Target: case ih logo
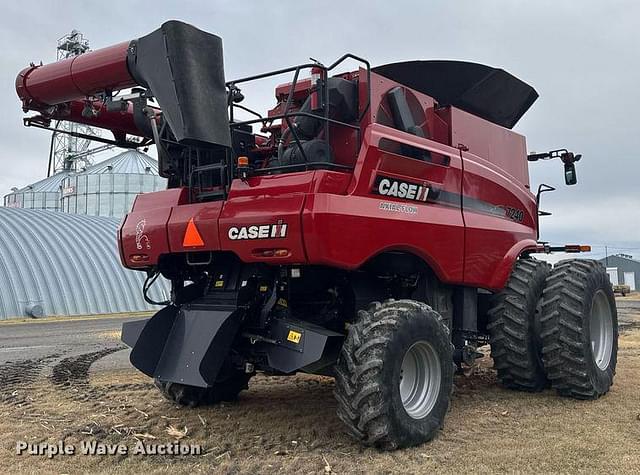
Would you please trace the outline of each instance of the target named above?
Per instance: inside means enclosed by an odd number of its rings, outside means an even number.
[[[285,238],[287,235],[287,224],[280,220],[277,224],[272,224],[256,225],[237,227],[231,227],[228,232],[228,238],[231,240],[251,240],[262,239]]]
[[[422,202],[426,202],[429,194],[429,188],[420,184],[412,183],[385,177],[383,176],[377,176],[374,186],[373,192],[381,195]]]

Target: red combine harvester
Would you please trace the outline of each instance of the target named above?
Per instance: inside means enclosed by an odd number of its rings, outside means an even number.
[[[539,197],[550,188],[542,184],[535,195],[530,189],[527,161],[559,157],[564,163],[566,184],[576,183],[574,162],[581,157],[565,150],[527,156],[524,137],[510,130],[538,97],[533,88],[502,70],[471,63],[448,61],[414,61],[371,67],[368,62],[349,53],[328,67],[314,62],[224,83],[221,38],[173,20],[145,37],[45,66],[31,66],[20,73],[15,84],[25,111],[38,111],[25,124],[50,129],[52,120],[69,120],[112,130],[114,143],[124,147],[157,146],[160,174],[168,179],[168,190],[139,195],[120,229],[118,240],[123,265],[147,273],[144,294],[160,275],[172,282],[171,298],[153,318],[124,324],[122,340],[132,347],[131,364],[153,378],[166,397],[181,404],[194,405],[235,399],[256,372],[289,376],[299,371],[335,377],[339,416],[357,439],[388,450],[429,441],[442,425],[450,400],[455,368],[464,369],[483,355],[476,348],[489,342],[500,382],[509,388],[533,392],[553,386],[561,395],[592,400],[606,393],[612,384],[617,358],[617,315],[612,289],[603,267],[594,261],[573,259],[551,266],[530,256],[539,252],[588,250],[587,246],[552,247],[538,240]],[[276,88],[276,106],[263,115],[242,104],[247,83],[289,73],[293,80]],[[347,61],[358,65],[353,71],[337,74]]]

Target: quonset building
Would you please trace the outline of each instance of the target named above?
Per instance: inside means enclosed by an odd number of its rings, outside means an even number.
[[[116,236],[119,220],[115,218],[75,215],[45,210],[16,209],[0,207],[0,320],[17,317],[66,315],[88,315],[148,311],[157,308],[145,302],[142,295],[143,273],[127,270],[121,265],[116,244]],[[165,301],[168,297],[168,286],[159,280],[150,291],[149,296],[155,301]]]
[[[158,176],[157,163],[154,159],[140,152],[129,150],[79,172],[62,172],[11,193],[4,198],[5,208],[0,207],[0,320],[17,317],[62,316],[103,314],[148,311],[157,308],[145,302],[141,290],[145,275],[122,267],[118,254],[116,234],[120,219],[130,208],[137,194],[166,188],[166,180]],[[155,301],[167,300],[169,292],[167,282],[158,280],[148,295]]]

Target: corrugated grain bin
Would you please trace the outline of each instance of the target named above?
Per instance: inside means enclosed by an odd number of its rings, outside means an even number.
[[[62,181],[71,174],[68,172],[62,172],[19,189],[15,189],[4,197],[4,206],[14,208],[39,209],[56,210],[60,210],[61,185]]]
[[[61,210],[68,213],[85,214],[96,216],[121,217],[129,211],[136,195],[140,193],[155,191],[166,188],[166,179],[158,177],[157,161],[145,154],[131,149],[68,177],[62,181],[61,198]]]

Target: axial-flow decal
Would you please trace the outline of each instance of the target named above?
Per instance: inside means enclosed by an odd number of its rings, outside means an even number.
[[[151,250],[151,243],[148,236],[144,231],[146,224],[146,219],[142,219],[137,222],[135,229],[136,229],[135,241],[136,245],[136,249],[142,250],[144,246],[147,250]]]
[[[525,215],[524,210],[504,205],[499,205],[468,196],[462,196],[458,193],[437,189],[430,188],[426,183],[419,184],[378,175],[375,180],[372,192],[379,195],[420,202],[426,202],[448,206],[462,207],[466,210],[495,216],[512,220],[519,223],[524,221]],[[389,203],[380,203],[380,210],[387,210],[408,212],[398,207],[392,208]]]

